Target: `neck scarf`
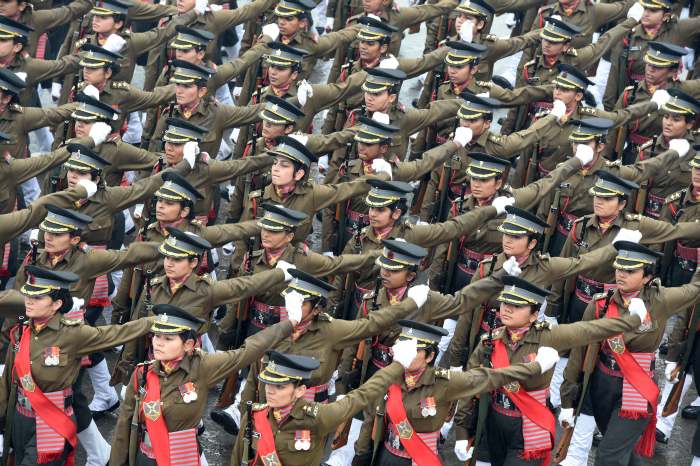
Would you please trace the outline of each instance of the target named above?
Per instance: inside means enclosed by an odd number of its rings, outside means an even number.
[[[666,82],[656,85],[652,84],[645,81],[647,88],[652,95],[656,92],[655,91],[662,87],[665,83]]]
[[[181,288],[184,283],[190,275],[191,274],[187,274],[185,275],[179,279],[169,279],[169,287],[171,296],[173,296],[178,289]]]
[[[83,198],[75,202],[76,209],[78,209],[88,201],[88,198]]]
[[[583,165],[581,171],[583,175],[586,175],[588,172],[593,166],[597,160],[595,158],[594,160],[587,164]]]
[[[660,23],[660,24],[654,27],[649,27],[643,26],[643,29],[648,38],[651,39],[655,38],[663,23]]]
[[[551,68],[558,59],[560,56],[560,54],[553,56],[545,56],[543,55],[544,62],[546,67]]]
[[[402,287],[393,289],[388,289],[386,290],[389,301],[392,305],[397,303],[401,301],[404,295],[407,290],[407,285]]]
[[[377,113],[388,114],[388,113],[390,109],[389,107],[388,109],[384,110],[379,110],[372,113]]]
[[[576,107],[572,107],[571,109],[567,108],[566,111],[565,115],[563,116],[559,122],[559,123],[562,127],[570,118],[575,108]]]
[[[187,120],[188,120],[197,108],[199,104],[199,101],[189,105],[181,105],[181,109],[183,114]]]
[[[607,230],[612,226],[613,222],[617,217],[617,214],[614,215],[605,217],[599,217],[598,220],[598,227],[601,234],[602,235],[604,235]]]
[[[161,361],[161,367],[164,372],[169,375],[170,374],[178,367],[184,356],[182,356],[173,360],[167,361]]]
[[[453,84],[453,90],[456,95],[458,95],[470,84],[471,80],[471,79],[460,85],[457,85]]]
[[[631,299],[637,298],[641,291],[642,290],[628,293],[620,292],[620,295],[623,300],[623,303],[625,307],[629,306]]]
[[[307,322],[302,324],[298,324],[294,329],[291,336],[293,342],[297,340],[310,325],[313,321],[311,320]]]
[[[62,252],[54,254],[49,252],[48,254],[50,259],[51,265],[52,268],[56,266],[59,261],[65,256],[70,249],[70,248]]]
[[[664,143],[666,147],[669,147],[670,142],[671,138],[664,136]]]
[[[14,57],[10,57],[12,58],[8,58],[0,60],[0,67],[5,68],[13,61]]]
[[[277,409],[273,408],[273,416],[275,419],[277,426],[279,428],[289,415],[295,403],[296,402],[292,402],[292,403],[283,408]]]
[[[96,87],[99,92],[102,92],[107,82],[105,80],[105,82],[93,87]]]
[[[382,15],[383,9],[381,9],[377,11],[370,13],[376,16],[380,16],[379,17]]]
[[[173,222],[169,222],[159,221],[159,226],[162,232],[167,236],[168,234],[166,230],[166,227],[177,227],[184,219],[181,218]]]
[[[271,85],[271,87],[275,95],[275,96],[279,97],[285,94],[291,85],[291,83],[288,84],[284,86],[278,87]]]
[[[476,199],[478,207],[482,207],[490,205],[491,202],[493,198],[493,195],[492,195],[487,198],[483,199]]]
[[[285,44],[289,44],[296,36],[301,31],[299,30],[293,34],[289,36],[287,36],[281,35],[281,42],[283,42]]]
[[[377,240],[380,240],[386,238],[392,230],[393,226],[387,226],[389,227],[382,228],[376,229],[378,228],[374,228],[374,233]]]
[[[265,146],[267,150],[271,150],[274,145],[275,145],[275,139],[265,138]]]
[[[691,196],[692,201],[696,201],[700,200],[700,188],[696,187],[695,187],[692,189]]]
[[[105,43],[107,39],[111,34],[106,34],[98,33],[97,36],[98,44],[99,46],[103,46]]]
[[[33,320],[33,325],[34,329],[37,333],[48,324],[49,321],[53,318],[55,314],[53,315],[47,316],[43,318]]]
[[[278,196],[279,197],[280,197],[282,203],[285,203],[288,198],[290,197],[294,190],[296,186],[297,185],[293,185],[291,186],[274,186],[275,191]]]
[[[568,16],[570,16],[579,4],[580,0],[575,0],[577,1],[568,4],[564,4],[560,3],[560,6],[564,13]]]
[[[516,260],[518,264],[518,265],[522,265],[529,257],[529,255],[527,255],[520,258],[517,258],[516,256]],[[515,256],[506,256],[506,260],[510,258]]]
[[[375,59],[370,61],[361,60],[361,65],[362,69],[368,67],[372,68],[373,67],[380,61],[381,57],[382,56],[380,56]]]
[[[283,254],[287,247],[277,249],[273,249],[265,248],[265,254],[267,263],[270,267],[274,267],[279,259],[279,257]]]
[[[365,175],[374,173],[374,169],[372,167],[372,162],[362,161],[363,172]]]
[[[524,327],[516,328],[507,328],[509,337],[509,341],[508,342],[511,349],[515,350],[519,342],[522,338],[525,332],[529,331],[529,325]]]
[[[424,372],[426,368],[421,369],[416,371],[405,371],[404,376],[406,386],[408,391],[412,389],[418,381],[420,377]]]

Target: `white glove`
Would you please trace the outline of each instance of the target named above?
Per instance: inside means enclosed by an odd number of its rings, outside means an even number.
[[[270,23],[270,24],[263,26],[262,31],[263,35],[266,35],[272,38],[273,41],[277,40],[278,36],[279,36],[280,30],[277,24],[275,23]]]
[[[641,299],[637,298],[632,298],[628,306],[628,310],[631,315],[636,315],[640,317],[640,322],[644,322],[647,315],[647,311],[646,307],[644,303]]]
[[[420,220],[416,222],[417,227],[418,226],[422,226],[422,225],[426,226],[431,224],[429,222],[421,221]]]
[[[290,269],[296,269],[295,265],[294,265],[282,260],[281,260],[276,263],[276,268],[283,270],[285,282],[289,282],[293,279],[291,275],[288,271]]]
[[[285,307],[289,320],[296,321],[298,324],[302,318],[302,306],[304,301],[303,297],[300,293],[296,291],[292,291],[285,296]]]
[[[209,5],[208,4],[208,0],[196,0],[194,10],[201,15],[203,15]]]
[[[412,299],[416,302],[417,307],[420,308],[426,303],[429,291],[431,291],[427,285],[418,285],[412,287],[408,289],[408,297]]]
[[[26,82],[27,74],[28,73],[22,72],[15,72],[16,76],[20,78],[21,80]]]
[[[85,301],[82,299],[73,297],[72,300],[73,301],[73,305],[70,312],[76,312],[82,308],[84,307],[84,305]]]
[[[103,143],[108,135],[112,130],[110,126],[106,123],[102,122],[95,122],[92,126],[89,132],[89,136],[93,138],[96,147]]]
[[[502,214],[505,213],[505,207],[510,205],[514,205],[515,199],[511,197],[500,196],[492,201],[492,206],[496,208],[497,212],[497,216]]]
[[[638,24],[643,15],[644,11],[644,7],[639,3],[635,3],[629,10],[627,14],[627,18],[634,18],[637,22]]]
[[[387,124],[387,126],[390,122],[390,119],[388,115],[388,114],[383,113],[379,112],[374,112],[372,119],[380,123]]]
[[[511,256],[508,260],[503,263],[503,269],[511,276],[518,277],[522,272],[522,271],[515,257]]]
[[[87,193],[87,197],[89,198],[95,194],[97,190],[97,186],[93,181],[84,179],[82,179],[77,182],[78,185],[82,186],[86,189]]]
[[[554,100],[553,105],[553,107],[551,111],[551,114],[557,117],[557,121],[559,121],[565,116],[567,108],[563,101],[559,100]]]
[[[382,157],[372,160],[372,169],[377,173],[385,173],[389,174],[391,180],[393,179],[391,165],[386,161]]]
[[[306,146],[308,142],[308,136],[296,134],[291,134],[290,137],[296,140],[302,144],[302,145]]]
[[[322,252],[323,255],[333,258],[334,257],[334,253],[332,252],[328,252],[328,251],[326,252]]]
[[[414,337],[408,340],[401,340],[396,342],[393,347],[393,361],[401,363],[405,368],[409,367],[417,355],[417,341]]]
[[[223,10],[223,5],[219,5],[213,4],[208,6],[208,8],[213,12],[215,12]]]
[[[471,129],[466,127],[458,127],[455,132],[453,140],[455,143],[459,143],[462,147],[466,147],[468,143],[473,139],[473,133]]]
[[[675,378],[671,379],[672,375],[672,372],[677,368],[678,364],[675,362],[667,362],[666,365],[665,372],[665,376],[668,382],[672,384],[674,384],[678,382],[677,374]]]
[[[459,33],[460,39],[465,42],[471,43],[473,39],[473,25],[471,21],[467,20],[461,25]]]
[[[114,53],[118,53],[122,50],[126,43],[125,39],[117,34],[111,34],[107,39],[102,47],[107,50]]]
[[[558,353],[556,349],[549,347],[539,347],[535,361],[540,364],[542,374],[553,368],[560,358]]]
[[[318,167],[320,172],[324,173],[328,171],[329,167],[329,156],[327,155],[323,155],[325,156],[320,157],[318,161]]]
[[[139,218],[143,215],[142,214],[144,208],[144,204],[136,204],[134,208],[134,216]]]
[[[53,100],[56,101],[60,98],[62,89],[62,85],[59,83],[52,83],[51,94]]]
[[[83,88],[83,94],[87,95],[96,99],[99,100],[99,91],[92,85],[88,85]]]
[[[679,153],[679,157],[683,157],[686,155],[690,148],[689,142],[685,139],[672,139],[669,143],[669,149],[674,150]]]
[[[326,22],[326,26],[327,30],[333,31],[334,23],[334,18],[327,18]]]
[[[559,15],[553,15],[550,17],[561,21],[562,21],[562,17]]]
[[[474,447],[468,448],[469,440],[459,440],[455,442],[455,448],[454,450],[457,457],[460,461],[465,462],[471,458]]]
[[[222,252],[225,257],[230,257],[235,251],[235,246],[234,242],[230,242],[222,246]]]
[[[614,244],[618,241],[630,241],[638,244],[642,237],[642,233],[637,230],[631,230],[623,228],[617,234],[612,243]]]
[[[398,68],[399,64],[398,60],[392,56],[392,57],[385,59],[380,62],[379,68],[384,69],[394,69],[394,70]]]
[[[657,108],[659,108],[670,99],[670,95],[669,94],[666,90],[660,89],[655,91],[652,97],[651,101],[657,104]]]
[[[334,395],[336,391],[335,385],[337,379],[339,375],[338,373],[338,369],[336,369],[332,375],[332,376],[328,383],[328,394],[330,395]]]
[[[460,366],[450,366],[450,371],[459,372],[463,372],[463,368]]]
[[[420,184],[420,181],[409,181],[408,183],[413,189],[417,188]]]
[[[313,90],[311,85],[304,79],[298,88],[297,95],[298,93],[298,99],[302,107],[304,106],[307,100],[307,97],[313,97]]]
[[[559,421],[560,425],[564,428],[569,427],[574,427],[574,408],[562,408],[559,415]],[[564,424],[564,420],[568,424],[566,427]]]
[[[194,141],[190,141],[185,144],[183,151],[184,159],[189,163],[191,168],[193,168],[195,164],[195,157],[199,152],[198,143]]]
[[[592,161],[594,156],[594,150],[588,146],[584,144],[578,144],[577,149],[575,156],[581,161],[582,165],[586,165]]]
[[[39,229],[32,229],[30,235],[30,244],[33,244],[38,242]]]
[[[376,15],[372,14],[368,14],[367,17],[370,18],[375,19],[373,20],[381,21],[380,17]]]
[[[490,93],[488,92],[484,92],[476,95],[477,97],[481,97],[488,98],[490,97]]]

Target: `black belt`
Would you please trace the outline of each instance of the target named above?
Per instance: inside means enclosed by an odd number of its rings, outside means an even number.
[[[472,258],[468,257],[465,253],[460,250],[458,258],[458,263],[468,269],[472,271],[472,275],[476,272],[479,262]]]
[[[30,400],[24,395],[17,393],[17,399],[16,403],[22,408],[28,411],[33,411]],[[73,392],[65,398],[64,410],[72,406],[73,402]]]
[[[317,391],[314,395],[314,401],[318,403],[322,403],[329,399],[328,390],[329,389],[325,389],[325,390],[318,392]]]
[[[379,362],[388,365],[393,362],[393,356],[387,351],[383,350],[377,346],[372,347],[372,357]]]
[[[258,322],[263,325],[270,326],[280,322],[280,315],[274,315],[274,306],[270,306],[270,311],[268,312],[256,308],[252,309],[251,319]]]
[[[446,193],[449,199],[454,202],[461,197],[461,196],[450,189],[448,185],[447,192],[448,193]]]
[[[561,227],[570,232],[573,227],[574,223],[574,220],[572,220],[563,215],[560,215],[557,220],[557,222]]]
[[[601,351],[597,354],[599,354],[599,359],[604,366],[608,369],[621,372],[622,370],[616,362],[614,358],[614,354],[609,354]],[[651,372],[655,371],[655,360],[652,359],[650,369],[642,368],[645,372]]]
[[[577,277],[576,285],[576,289],[581,293],[587,296],[592,298],[596,294],[604,292],[604,287],[595,286],[589,283],[584,282]]]
[[[385,433],[385,442],[393,448],[400,451],[405,451],[399,435],[398,433],[391,430],[387,427]]]
[[[663,205],[663,202],[657,201],[650,198],[647,198],[646,203],[650,211],[656,214],[659,214]]]
[[[674,254],[674,257],[677,264],[681,269],[688,271],[693,271],[697,269],[697,262],[687,259],[685,259],[679,256]]]
[[[492,398],[493,402],[497,405],[505,409],[510,410],[516,410],[518,409],[516,405],[509,396],[501,392],[496,392],[495,397]]]

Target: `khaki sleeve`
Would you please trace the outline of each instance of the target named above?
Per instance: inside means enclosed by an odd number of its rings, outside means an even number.
[[[245,157],[237,160],[221,161],[213,161],[210,166],[210,174],[212,183],[217,184],[248,173],[252,173],[271,166],[274,161],[274,157]]]
[[[307,257],[308,261],[304,271],[318,277],[334,275],[337,273],[347,273],[373,266],[375,261],[382,253],[382,249],[377,249],[361,255],[353,254],[344,254],[334,257],[330,257],[322,254],[312,253]]]
[[[500,136],[501,140],[501,145],[495,144],[490,155],[504,159],[509,159],[511,158],[544,137],[553,125],[557,124],[555,115],[548,115],[544,118],[540,119],[528,129],[519,131],[506,136]]]
[[[639,184],[660,173],[667,167],[671,165],[672,161],[680,156],[677,152],[670,149],[648,160],[642,161],[638,161],[633,165],[624,165],[620,167],[620,177],[633,182]]]
[[[214,13],[214,24],[212,32],[217,36],[228,30],[253,19],[257,16],[269,9],[277,3],[277,0],[256,0],[241,8],[230,10],[221,10]]]
[[[445,295],[432,291],[429,292],[422,321],[426,322],[442,320],[448,318],[452,318],[471,311],[482,303],[486,301],[503,288],[501,278],[506,272],[502,269],[488,278],[472,283],[453,295]]]
[[[406,182],[415,180],[420,178],[424,175],[431,172],[448,160],[459,148],[454,141],[449,140],[444,144],[440,145],[423,154],[423,157],[414,161],[401,163],[394,170],[392,178],[395,181],[401,181]]]
[[[501,101],[504,108],[518,107],[524,105],[534,102],[548,102],[552,100],[552,94],[555,86],[553,85],[519,87],[512,91],[511,90],[502,88],[496,85],[492,85],[489,94],[490,97]]]
[[[539,180],[524,187],[514,190],[513,196],[515,199],[515,206],[523,209],[528,210],[537,205],[540,201],[551,193],[566,180],[572,176],[582,168],[580,160],[576,157],[572,157],[547,175],[546,177]]]
[[[445,100],[431,102],[426,109],[420,110],[408,110],[404,124],[405,134],[412,134],[427,126],[438,122],[446,118],[455,117],[462,103],[461,99]]]
[[[604,34],[594,43],[578,50],[577,58],[571,63],[579,69],[586,69],[591,66],[617,43],[621,41],[630,30],[637,25],[637,21],[633,18],[629,18]]]
[[[668,337],[668,353],[666,359],[669,362],[680,362],[682,356],[686,348],[686,343],[687,337],[686,333],[688,330],[693,310],[692,308],[688,308],[676,314],[677,318],[671,333]]]
[[[540,30],[538,29],[521,36],[512,37],[504,40],[500,39],[495,42],[493,49],[489,54],[489,60],[493,63],[501,59],[512,55],[528,48],[537,46],[540,42]]]
[[[74,102],[59,107],[49,108],[45,108],[23,107],[23,130],[28,133],[44,126],[55,126],[63,122],[68,119],[78,106],[78,102]]]
[[[152,92],[146,92],[136,88],[133,86],[129,86],[129,98],[121,108],[123,113],[135,112],[166,105],[170,101],[175,100],[175,83],[169,85],[155,88]]]
[[[132,340],[148,334],[153,324],[155,317],[143,318],[121,325],[110,325],[97,327],[93,327],[88,325],[81,325],[79,335],[81,343],[77,351],[77,357],[93,353],[124,344]]]
[[[121,408],[114,434],[113,440],[111,443],[112,447],[109,461],[113,464],[117,464],[121,465],[128,464],[129,458],[129,451],[131,432],[131,424],[136,406],[136,394],[133,377],[126,388],[126,393]]]
[[[214,309],[222,305],[229,303],[236,302],[261,293],[274,287],[284,282],[284,271],[281,269],[274,269],[260,274],[218,281],[213,286],[213,292],[211,296],[211,308]]]
[[[48,31],[55,29],[71,22],[90,12],[93,7],[91,0],[78,0],[59,8],[53,8],[49,10],[35,10],[32,14],[34,17],[34,26],[40,35]]]
[[[243,71],[251,67],[269,50],[267,44],[272,41],[271,37],[264,35],[260,41],[238,58],[232,60],[221,66],[217,67],[217,73],[211,77],[207,84],[209,94],[214,94],[218,88],[227,83],[237,76]]]
[[[424,55],[418,58],[398,58],[399,65],[398,69],[405,72],[408,79],[418,76],[427,71],[435,69],[441,64],[443,63],[446,56],[449,51],[449,47],[441,47],[441,48]]]
[[[132,59],[163,44],[176,35],[176,26],[181,25],[187,25],[193,22],[197,17],[196,11],[192,10],[175,17],[164,27],[157,27],[147,32],[131,34],[133,51],[134,51]]]
[[[158,250],[159,243],[153,242],[134,242],[127,248],[123,250],[105,250],[91,249],[87,252],[88,258],[86,265],[86,269],[83,273],[83,278],[93,279],[111,272],[155,260],[161,256]]]
[[[548,259],[549,276],[548,283],[552,283],[556,280],[565,280],[571,277],[581,274],[585,275],[585,273],[598,267],[600,267],[604,264],[611,264],[616,256],[617,251],[612,244],[605,247],[584,255],[578,258],[572,258],[556,257]]]
[[[473,397],[479,394],[485,394],[509,383],[513,381],[522,381],[541,374],[541,368],[539,362],[533,362],[526,364],[521,363],[510,365],[509,367],[495,370],[495,369],[479,367],[471,369],[465,372],[459,372],[451,371],[447,392],[448,396],[447,401],[452,401],[460,399]]]
[[[217,225],[206,227],[205,228],[201,237],[207,240],[214,247],[220,247],[230,242],[242,239],[248,239],[251,237],[260,235],[261,227],[257,226],[258,221],[252,220],[253,221],[242,222],[231,224]]]
[[[415,7],[403,8],[400,13],[398,24],[394,25],[401,31],[415,24],[418,24],[429,20],[438,16],[448,14],[458,6],[460,2],[453,0],[443,0],[433,5],[427,4]]]
[[[425,248],[434,247],[464,236],[467,241],[472,240],[476,233],[474,226],[484,224],[489,220],[496,217],[496,210],[493,206],[482,207],[451,218],[446,222],[429,225],[420,225],[412,227],[413,235],[413,243]]]
[[[79,64],[85,53],[68,55],[58,60],[42,60],[32,59],[28,62],[26,83],[30,87],[42,81],[69,74],[73,74],[81,68]]]

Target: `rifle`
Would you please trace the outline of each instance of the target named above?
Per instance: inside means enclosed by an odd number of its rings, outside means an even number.
[[[151,309],[152,305],[151,306],[152,284],[151,286],[152,271],[148,270],[146,273],[146,294],[145,298],[142,303],[139,318],[145,319],[148,315],[148,313]],[[145,335],[139,338],[138,343],[137,364],[143,362],[144,362],[146,354],[146,337]]]
[[[10,455],[10,448],[13,429],[13,423],[17,394],[17,384],[11,382],[11,387],[7,406],[5,428],[5,434],[3,440],[3,448],[1,462],[2,466],[8,466]],[[19,352],[19,342],[21,341],[23,332],[23,324],[24,316],[19,316],[18,332],[19,337],[15,346],[15,352]],[[12,368],[9,368],[9,378],[13,378],[12,372],[13,372]]]
[[[527,110],[530,105],[521,105],[519,108],[517,117],[515,125],[515,132],[519,132],[523,128],[525,119],[527,115]],[[533,72],[533,76],[536,75],[538,65],[543,53],[542,50],[542,45],[540,44],[537,49],[535,57],[535,67]],[[532,85],[529,79],[527,85]]]
[[[338,132],[343,130],[345,121],[345,113],[347,106],[347,99],[341,101],[338,105],[338,107],[335,124],[335,131]],[[346,64],[348,72],[347,78],[349,78],[353,70],[354,66],[356,52],[351,43],[348,48],[346,59]]]
[[[172,68],[172,59],[168,59],[167,69],[165,74],[166,82],[166,86],[170,84]],[[157,125],[163,112],[163,108],[160,104],[156,117],[156,125]],[[171,101],[169,105],[170,105],[169,110],[169,116],[172,116],[172,109],[176,102],[177,101]],[[170,19],[172,19],[172,14],[170,14]],[[164,47],[167,45],[165,44],[162,46]]]
[[[552,226],[547,228],[544,242],[542,251],[545,253],[548,251],[549,244],[558,220],[559,206],[561,195],[562,186],[560,185],[555,189],[555,193],[554,200],[552,205],[547,219],[547,223]]]
[[[528,167],[526,181],[526,186],[534,182],[535,176],[538,170],[538,162],[540,145],[539,140],[534,143],[530,163]]]
[[[246,427],[244,433],[243,442],[244,442],[242,459],[241,464],[243,466],[249,466],[250,454],[249,449],[250,449],[252,433],[252,401],[247,401],[246,405],[247,421]]]
[[[388,393],[386,395],[381,397],[377,410],[372,438],[373,440],[373,454],[371,466],[373,466],[377,457],[377,452],[381,443],[382,442],[385,428],[386,408]]]
[[[568,312],[573,283],[575,283],[576,276],[568,278],[565,282],[561,324],[566,323],[566,319],[568,316]],[[581,246],[588,248],[588,244],[583,241],[587,224],[590,218],[591,217],[583,217],[581,231],[579,235],[578,241],[574,241],[573,250],[571,256],[573,258],[577,258]],[[572,227],[575,233],[575,225]]]
[[[158,70],[160,70],[164,69],[168,50],[168,41],[164,42],[166,43],[163,43],[160,50],[158,66]],[[168,16],[168,22],[172,22],[173,15],[171,12]]]
[[[145,219],[146,223],[149,225],[157,221],[157,206],[158,198],[155,194],[151,201],[150,218]],[[154,169],[154,174],[159,173],[163,168],[165,164],[164,159],[161,155]],[[158,152],[161,152],[163,143],[162,137],[159,143],[159,148]]]
[[[638,214],[643,215],[645,210],[647,196],[650,183],[649,180],[641,183],[636,206],[636,210]],[[653,141],[650,152],[650,159],[655,156],[655,149],[659,135],[654,135],[652,139]]]
[[[123,312],[119,316],[117,323],[117,325],[123,325],[131,320],[131,316],[135,314],[136,310],[136,304],[138,301],[138,295],[142,285],[141,282],[143,274],[142,268],[134,268],[134,272],[131,291],[132,299],[128,314]],[[109,386],[113,387],[122,381],[119,376],[121,372],[118,366],[123,358],[124,352],[124,345],[122,348],[117,358],[114,368],[110,377]],[[140,364],[141,361],[135,362]]]
[[[688,367],[693,350],[694,343],[700,319],[700,307],[696,304],[692,312],[692,316],[686,331],[686,347],[683,354],[683,358],[681,362],[671,374],[672,380],[677,377],[680,381],[672,386],[672,388],[662,412],[662,416],[666,417],[677,412],[683,387],[687,373]]]
[[[253,297],[238,302],[237,307],[237,322],[236,329],[232,342],[229,346],[229,350],[234,350],[238,348],[242,345],[246,338],[249,321],[249,312]],[[234,372],[224,380],[217,402],[217,408],[225,408],[231,405],[235,401],[236,389],[238,382],[239,372]],[[246,266],[244,272],[244,276],[252,276],[254,272],[252,257],[255,249],[255,237],[250,237],[248,252],[246,259]]]
[[[37,243],[33,243],[32,246],[32,265],[36,267],[38,250],[38,245]]]
[[[667,286],[667,274],[675,247],[675,242],[669,241],[664,246],[664,256],[662,261],[660,278],[663,284]],[[684,211],[682,207],[687,193],[687,189],[682,189],[679,201],[679,208],[672,218],[671,225],[676,226]]]
[[[566,457],[570,443],[573,437],[573,432],[575,428],[576,421],[580,414],[583,404],[588,384],[591,376],[594,370],[598,355],[602,345],[598,342],[594,349],[591,344],[588,346],[582,370],[584,371],[584,379],[579,394],[577,386],[576,390],[578,402],[574,418],[574,426],[569,426],[567,422],[565,426],[565,431],[563,435],[554,457],[554,462],[558,464],[562,462]],[[607,292],[606,302],[600,314],[600,318],[604,318],[614,293],[614,288]],[[593,349],[593,354],[590,353]]]
[[[475,347],[477,337],[486,312],[487,308],[486,309],[487,301],[481,305],[479,318],[474,322],[473,320],[470,334],[469,345],[467,350],[473,350]],[[498,253],[493,255],[487,277],[492,275],[499,255]],[[469,353],[468,351],[467,357]]]
[[[482,393],[479,398],[478,413],[478,420],[473,445],[472,456],[469,462],[469,466],[475,466],[479,446],[488,411],[488,404],[490,398],[487,393]],[[487,340],[484,341],[484,356],[482,364],[484,368],[491,368],[491,359],[494,346],[493,341],[493,332],[495,313],[489,313],[489,330]]]
[[[440,24],[438,30],[438,34],[436,38],[435,48],[437,48],[442,40],[444,40],[449,31],[447,29],[450,22],[449,19],[449,14],[446,14],[441,17]]]
[[[335,248],[335,255],[338,256],[342,254],[345,245],[343,240],[345,236],[345,229],[347,213],[346,213],[344,208],[348,203],[345,199],[344,201],[338,202],[336,206],[337,238]],[[352,150],[353,143],[347,143],[346,150],[341,173],[341,183],[347,183],[349,180],[349,161]]]
[[[626,46],[620,56],[620,73],[618,85],[618,92],[617,97],[619,97],[624,91],[629,79],[628,73],[629,67],[629,60],[628,60],[632,38],[633,32],[634,31],[630,30],[627,36]]]
[[[451,242],[448,251],[448,258],[446,266],[447,268],[447,280],[444,286],[444,291],[440,291],[444,294],[452,294],[452,281],[459,251],[460,238],[457,238]],[[461,186],[461,190],[462,196],[459,201],[458,212],[458,216],[463,214],[464,193],[466,193],[466,181]]]
[[[347,320],[348,314],[352,305],[352,301],[355,282],[357,275],[349,272],[346,277],[344,301],[344,306],[342,314],[342,320]],[[361,255],[362,251],[362,239],[359,233],[360,226],[364,223],[364,215],[360,215],[360,224],[353,226],[353,233],[355,237],[355,244],[353,253],[356,255]],[[354,280],[350,278],[354,276]]]
[[[249,94],[249,100],[253,98],[253,94],[257,91],[258,102],[259,104],[260,90],[262,87],[262,77],[263,61],[270,56],[264,55],[257,61],[256,67],[256,75],[255,80],[251,81],[250,85]],[[258,37],[262,30],[262,26],[266,18],[263,13],[256,22],[256,31],[254,37]]]

